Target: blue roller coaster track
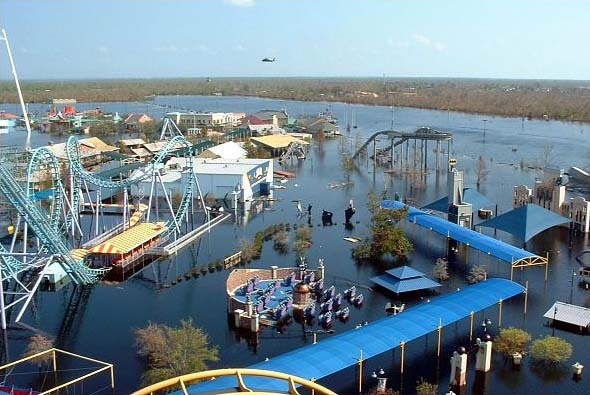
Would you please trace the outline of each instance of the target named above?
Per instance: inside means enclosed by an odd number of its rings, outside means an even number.
[[[70,253],[71,249],[60,230],[64,201],[59,162],[51,150],[44,148],[33,150],[27,171],[27,180],[25,189],[17,182],[9,167],[5,162],[0,161],[0,191],[13,206],[39,239],[41,246],[39,252],[53,255],[76,284],[90,285],[99,281],[109,269],[91,269],[81,260],[74,259]],[[176,136],[168,141],[164,147],[145,168],[143,172],[136,172],[129,178],[118,180],[105,179],[85,170],[81,162],[80,145],[75,137],[70,137],[67,142],[66,149],[69,165],[72,173],[70,189],[72,201],[72,208],[65,217],[65,227],[71,226],[75,213],[78,207],[81,194],[81,186],[83,181],[105,188],[126,188],[135,183],[152,177],[160,164],[180,147],[187,156],[188,180],[179,206],[171,219],[165,223],[166,234],[174,231],[186,213],[192,199],[194,190],[196,184],[190,143],[181,136]],[[38,204],[34,195],[34,188],[41,173],[50,175],[53,197],[48,210]],[[0,266],[4,278],[12,276],[30,267],[14,257],[2,254]],[[0,244],[0,252],[7,253],[5,247]]]

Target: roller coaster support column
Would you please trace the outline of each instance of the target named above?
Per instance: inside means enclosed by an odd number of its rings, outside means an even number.
[[[154,191],[155,178],[155,174],[156,170],[155,168],[152,173],[152,178],[151,182],[150,191],[148,202],[148,210],[146,220],[148,222],[150,221],[150,217],[152,204],[152,199]]]
[[[395,150],[394,144],[394,140],[392,137],[390,146],[391,154],[391,163],[390,168],[394,168],[395,154],[394,148]]]
[[[97,190],[96,204],[95,217],[95,235],[93,236],[97,237],[99,234],[99,218],[101,199],[101,189],[100,186]]]
[[[168,193],[162,180],[158,172],[158,179],[162,188],[163,192],[172,217],[174,221],[175,228],[178,233],[181,233],[180,226],[175,215],[174,216],[174,211]]]
[[[424,142],[424,169],[425,173],[427,171],[428,155],[428,148],[427,146],[428,140],[423,140]]]
[[[7,328],[4,299],[4,286],[2,274],[2,270],[0,268],[0,325],[2,330],[6,330]]]
[[[123,205],[123,230],[127,229],[127,215],[128,209],[127,211],[128,199],[128,194],[127,189],[128,188],[124,187],[123,200],[124,198]]]
[[[440,170],[440,157],[441,143],[439,139],[437,142],[436,154],[435,165],[437,171]]]

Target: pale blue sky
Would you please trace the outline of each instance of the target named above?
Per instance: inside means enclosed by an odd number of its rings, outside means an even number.
[[[7,31],[21,79],[203,77],[244,76],[374,76],[407,77],[446,77],[590,79],[590,52],[587,47],[590,34],[590,1],[578,0],[553,1],[539,0],[356,0],[142,0],[62,0],[58,1],[4,0],[0,2],[0,22]],[[1,48],[0,78],[8,78],[5,51]],[[261,58],[275,56],[276,63],[261,63]]]

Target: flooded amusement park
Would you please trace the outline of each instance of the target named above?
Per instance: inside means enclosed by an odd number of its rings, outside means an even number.
[[[573,376],[570,366],[575,362],[589,364],[585,332],[553,323],[559,310],[555,302],[590,308],[589,278],[582,253],[588,248],[588,233],[565,224],[543,227],[540,212],[533,212],[528,220],[537,231],[523,238],[502,230],[501,216],[521,205],[521,198],[550,208],[563,188],[563,202],[578,196],[588,199],[589,185],[566,173],[571,167],[582,169],[588,166],[590,125],[411,108],[218,96],[157,96],[147,102],[99,104],[107,112],[124,114],[145,113],[158,120],[171,111],[256,112],[269,109],[283,111],[293,116],[330,112],[338,120],[340,135],[310,139],[303,153],[262,165],[259,179],[275,172],[266,194],[240,200],[231,193],[236,181],[216,202],[200,201],[196,187],[192,196],[169,196],[162,190],[152,203],[150,189],[158,189],[174,175],[172,169],[142,187],[129,186],[129,196],[114,195],[109,204],[145,204],[135,213],[159,209],[161,217],[142,230],[140,248],[150,252],[149,259],[133,248],[121,252],[121,263],[142,260],[130,271],[112,272],[90,288],[65,280],[35,293],[19,323],[14,323],[18,310],[8,310],[8,329],[2,333],[2,363],[20,357],[32,335],[39,332],[54,338],[56,347],[113,364],[116,393],[130,393],[139,387],[146,362],[138,357],[134,330],[153,323],[177,326],[181,320],[190,319],[208,334],[211,344],[219,346],[219,360],[211,368],[259,366],[293,350],[347,336],[362,336],[375,327],[374,339],[391,335],[396,327],[379,327],[376,321],[387,317],[411,315],[413,310],[438,306],[437,298],[452,298],[480,288],[458,306],[473,313],[448,321],[442,312],[421,335],[372,355],[368,343],[365,352],[353,343],[340,342],[337,347],[354,347],[343,369],[317,380],[339,394],[366,393],[377,384],[378,377],[388,377],[387,386],[404,394],[416,394],[416,383],[423,378],[446,392],[452,368],[450,361],[456,350],[463,346],[469,354],[462,394],[543,393],[575,394],[587,392],[588,373]],[[570,359],[560,366],[537,364],[526,353],[519,370],[500,353],[493,353],[488,374],[476,374],[474,343],[511,325],[528,331],[533,339],[553,334],[567,340],[574,347]],[[400,222],[413,246],[407,257],[376,262],[354,259],[352,251],[367,236],[371,227],[370,194],[381,201],[423,209]],[[432,203],[449,195],[458,190],[458,207],[464,202],[472,203],[472,212],[454,212],[457,221],[473,231],[463,241],[439,222],[423,223],[423,216],[446,219],[447,199],[441,212]],[[71,220],[67,226],[86,236],[72,244],[81,246],[100,234],[93,203],[102,197],[89,191],[79,222]],[[33,132],[31,142],[32,148],[66,143],[68,136]],[[512,277],[516,292],[488,303],[482,300],[496,292],[485,284],[508,284]],[[2,146],[24,146],[26,133],[18,128],[0,137]],[[479,246],[493,238],[515,247],[506,257]],[[254,240],[260,234],[259,252],[249,259],[241,259],[239,252],[244,240]],[[306,352],[296,356],[310,363],[330,365],[329,354],[319,357]],[[483,268],[485,279],[472,286],[467,280],[474,266]],[[98,254],[115,247],[100,239],[86,249]],[[101,230],[117,227],[118,215],[100,217]],[[437,261],[448,264],[448,278],[433,277]],[[140,138],[139,133],[132,131],[109,138],[114,147],[116,140]],[[109,257],[92,261],[96,270],[117,264]],[[195,172],[200,188],[207,189],[208,175]],[[306,229],[305,249],[296,246],[301,229]],[[187,241],[167,229],[179,229],[195,238]],[[427,138],[418,131],[443,133],[441,140]],[[34,380],[10,378],[22,387],[29,388]],[[97,108],[97,103],[76,103],[79,110]],[[405,278],[420,284],[401,291]],[[163,250],[164,239],[183,248]],[[29,112],[44,112],[45,106],[30,104]],[[521,266],[516,251],[530,252]],[[546,194],[530,197],[523,186]],[[211,214],[214,226],[202,227]],[[12,238],[3,237],[2,244],[10,247]],[[16,112],[12,105],[1,106],[5,111]],[[498,222],[479,227],[480,223],[494,219]],[[353,155],[354,167],[345,163]],[[504,250],[504,243],[490,248]]]

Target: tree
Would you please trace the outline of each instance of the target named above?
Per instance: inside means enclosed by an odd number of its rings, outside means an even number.
[[[438,258],[435,263],[435,266],[433,270],[433,277],[442,281],[448,280],[450,277],[448,267],[448,262],[446,259],[442,258]]]
[[[489,172],[484,158],[480,155],[479,157],[475,164],[476,176],[477,176],[476,185],[478,189],[479,189],[481,182],[485,181]]]
[[[173,328],[163,324],[157,324],[150,322],[147,327],[135,329],[136,341],[139,355],[147,359],[149,368],[142,377],[143,383],[147,385],[185,374],[206,370],[208,362],[215,362],[219,360],[218,353],[218,347],[209,345],[209,337],[202,329],[194,327],[192,319],[180,320],[180,327]]]
[[[499,333],[494,342],[494,349],[508,357],[517,352],[523,354],[525,351],[527,342],[531,340],[531,335],[527,332],[521,329],[513,327],[509,327],[507,328],[502,328]]]
[[[48,350],[54,347],[54,343],[52,339],[40,334],[38,334],[31,337],[26,349],[24,353],[23,352],[23,357],[31,356]],[[52,359],[52,353],[48,353],[41,356],[35,358],[30,361],[37,364],[40,367]]]
[[[352,171],[353,171],[355,167],[355,163],[353,158],[352,156],[347,154],[342,156],[341,166],[346,175],[347,182],[350,182],[350,175]]]
[[[311,246],[312,232],[312,228],[308,226],[304,226],[297,229],[295,237],[295,250],[299,257],[305,257],[308,251]]]
[[[438,386],[439,385],[430,383],[423,378],[421,377],[419,382],[418,380],[416,390],[417,395],[437,395],[438,393]]]
[[[254,240],[246,238],[242,238],[239,242],[239,248],[242,252],[242,259],[247,262],[251,261],[257,253],[257,249]]]
[[[398,225],[399,221],[407,216],[407,209],[394,210],[382,208],[379,201],[372,192],[369,196],[369,210],[372,214],[371,223],[371,237],[362,242],[353,252],[355,258],[362,259],[381,259],[384,255],[388,253],[394,256],[405,256],[412,250],[412,244],[407,238],[404,230]]]
[[[572,345],[564,339],[552,336],[547,336],[533,341],[530,348],[530,353],[532,358],[540,362],[554,364],[562,362],[570,358],[573,351]]]
[[[486,270],[484,266],[478,265],[474,265],[471,269],[467,276],[467,281],[471,284],[477,283],[486,280],[487,276]]]
[[[274,246],[275,250],[277,250],[282,253],[287,253],[289,250],[289,243],[290,239],[289,234],[287,231],[283,230],[278,232],[273,236]]]

